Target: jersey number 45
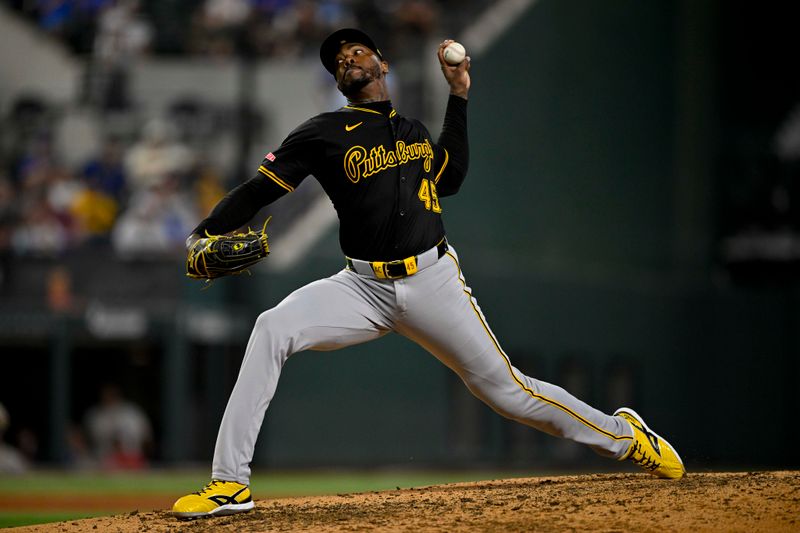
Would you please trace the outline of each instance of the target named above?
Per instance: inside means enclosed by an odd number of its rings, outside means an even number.
[[[418,192],[418,198],[424,203],[426,210],[431,210],[436,213],[440,213],[442,212],[436,190],[435,184],[430,179],[423,179]]]

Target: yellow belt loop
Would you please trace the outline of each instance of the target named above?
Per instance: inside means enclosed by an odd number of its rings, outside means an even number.
[[[404,260],[406,272],[407,275],[412,275],[416,273],[418,268],[417,263],[416,256],[412,256]]]
[[[371,265],[375,274],[377,278],[382,279],[388,278],[385,270],[385,262],[372,262]]]

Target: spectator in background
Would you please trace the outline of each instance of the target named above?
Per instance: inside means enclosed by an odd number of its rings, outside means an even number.
[[[123,146],[119,139],[110,138],[105,140],[100,153],[86,162],[82,169],[81,174],[88,186],[111,197],[119,204],[123,204],[126,200],[127,188],[126,178],[123,163]]]
[[[279,13],[291,7],[295,0],[249,0],[249,3],[253,11],[253,15],[261,21],[270,21]]]
[[[71,274],[67,268],[63,266],[55,266],[49,272],[46,281],[47,285],[46,292],[47,308],[54,313],[67,313],[74,310],[75,301],[72,286],[72,278]]]
[[[44,186],[51,171],[57,164],[52,139],[52,135],[50,131],[31,132],[29,137],[15,156],[12,165],[11,179],[19,189],[29,191]]]
[[[112,232],[112,243],[117,252],[124,256],[143,251],[154,252],[169,252],[183,249],[185,235],[181,233],[191,229],[196,213],[189,191],[182,186],[187,175],[193,168],[195,159],[191,150],[177,140],[174,128],[161,119],[154,119],[145,126],[142,141],[131,147],[124,159],[125,171],[131,191],[131,196],[127,207],[123,212]],[[149,239],[141,239],[142,234],[147,234]]]
[[[194,173],[195,179],[192,186],[197,213],[202,214],[209,213],[214,206],[220,201],[227,191],[227,189],[224,183],[224,178],[217,168],[205,156],[201,156],[198,160]]]
[[[247,44],[262,57],[288,57],[313,56],[317,51],[317,43],[335,28],[345,26],[355,26],[357,22],[349,2],[341,0],[325,0],[317,2],[306,0],[284,1],[252,0],[254,15],[248,28]]]
[[[328,30],[332,30],[339,27],[354,27],[358,25],[358,21],[351,5],[354,3],[346,0],[324,0],[316,3],[317,7],[317,18],[322,25]]]
[[[251,8],[247,0],[206,0],[203,7],[203,14],[208,27],[217,28],[224,30],[234,30],[242,25],[246,20],[250,14]]]
[[[305,0],[297,0],[291,7],[280,12],[273,21],[272,28],[275,34],[281,36],[277,42],[274,51],[275,55],[290,57],[308,56],[317,51],[315,44],[321,41],[330,32],[328,27],[322,25],[322,21],[318,16],[319,7],[317,3]]]
[[[34,255],[51,256],[58,255],[67,248],[69,241],[69,234],[62,222],[49,206],[45,199],[40,197],[29,198],[23,205],[20,223],[14,228],[11,238],[12,247],[17,255]]]
[[[128,93],[129,69],[133,62],[149,50],[154,37],[153,27],[145,17],[140,14],[140,0],[117,0],[104,5],[99,17],[98,28],[93,48],[93,56],[88,79],[88,98],[91,103],[104,110],[123,111],[129,108],[132,102]]]
[[[131,147],[124,157],[124,168],[130,187],[134,193],[145,191],[151,188],[162,186],[172,178],[181,179],[190,169],[194,158],[190,149],[176,139],[176,130],[170,124],[159,118],[155,118],[149,121],[145,126],[142,133],[142,139]]]
[[[15,188],[12,184],[0,185],[0,254],[2,253],[3,236],[17,254],[56,255],[70,247],[87,241],[93,242],[107,238],[114,223],[119,207],[119,202],[106,191],[122,196],[124,189],[124,178],[119,155],[119,144],[111,144],[100,158],[86,167],[85,172],[89,178],[78,178],[58,162],[52,150],[48,135],[39,135],[34,138],[25,154],[20,158],[17,167],[19,186]],[[15,205],[5,205],[13,195]]]
[[[111,469],[140,469],[147,466],[147,455],[153,444],[151,424],[148,417],[140,407],[124,398],[119,387],[113,384],[105,384],[100,391],[100,403],[89,410],[86,416],[86,427],[95,454],[101,466]]]
[[[17,254],[56,255],[74,245],[109,233],[118,209],[116,201],[107,197],[103,191],[98,191],[86,180],[77,178],[70,170],[60,163],[53,146],[51,133],[47,131],[33,132],[17,156],[13,173],[16,178],[16,185],[4,191],[0,190],[0,198],[15,195],[14,205],[3,210],[13,212],[14,220],[4,228],[11,246]],[[123,186],[118,183],[119,179],[101,163],[92,167],[98,180],[102,180],[102,186],[117,190]],[[7,214],[3,219],[10,220]]]
[[[292,2],[283,2],[279,1],[273,2],[266,1],[262,2],[251,2],[253,11],[245,27],[245,35],[244,42],[248,52],[263,58],[276,56],[280,55],[281,42],[288,38],[275,25],[275,21],[286,11],[291,7]]]
[[[71,209],[76,199],[85,189],[85,185],[64,168],[55,165],[46,176],[44,185],[47,204],[49,208],[58,219],[70,236],[70,242],[74,242],[74,221],[71,213]]]
[[[127,209],[123,212],[112,231],[112,244],[117,253],[124,257],[135,255],[139,252],[171,253],[184,253],[185,232],[192,229],[196,215],[195,206],[187,192],[179,188],[177,179],[170,179],[159,186],[138,192],[133,195]],[[142,235],[147,235],[147,239],[142,239]]]
[[[251,13],[251,7],[247,0],[206,0],[199,10],[192,15],[192,34],[190,38],[190,50],[194,53],[213,56],[236,56],[238,37],[245,25]]]
[[[5,407],[0,403],[0,474],[20,474],[25,472],[29,467],[26,458],[17,450],[4,442],[3,438],[6,431],[10,425],[10,417]]]
[[[125,174],[122,162],[122,144],[114,138],[106,140],[99,155],[89,160],[81,170],[80,189],[72,198],[69,207],[76,243],[103,243],[107,241],[122,205],[126,200],[126,185]]]
[[[115,199],[104,192],[92,186],[88,183],[84,183],[84,187],[75,196],[70,206],[70,212],[73,222],[73,228],[74,240],[79,243],[105,242],[115,222],[118,211],[118,205]]]
[[[52,108],[49,103],[40,96],[34,93],[25,92],[13,98],[7,114],[0,119],[0,159],[3,163],[8,177],[17,188],[22,180],[21,174],[36,150],[50,154],[53,150],[49,147],[52,125],[56,119]]]

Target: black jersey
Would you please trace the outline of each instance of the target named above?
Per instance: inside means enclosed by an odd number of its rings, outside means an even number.
[[[421,122],[401,116],[386,102],[346,106],[338,110],[318,115],[296,128],[275,151],[266,155],[258,169],[258,174],[249,184],[252,215],[262,206],[293,190],[310,174],[317,179],[333,203],[340,222],[340,246],[348,257],[376,261],[388,261],[415,255],[436,245],[445,235],[439,198],[456,192],[464,178],[467,164],[466,119],[466,100],[451,95],[442,135],[437,143],[432,142],[429,132]],[[229,231],[235,227],[220,227],[216,222],[226,218],[216,209],[195,231],[208,229],[212,233]],[[451,162],[451,151],[457,152]]]

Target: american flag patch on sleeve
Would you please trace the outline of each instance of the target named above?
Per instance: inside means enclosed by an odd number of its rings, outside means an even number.
[[[266,154],[264,158],[270,161],[270,162],[274,162],[276,158],[274,154],[271,152],[270,152]]]

